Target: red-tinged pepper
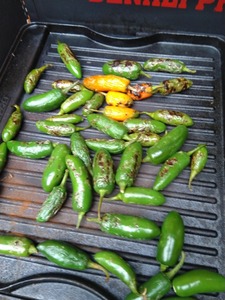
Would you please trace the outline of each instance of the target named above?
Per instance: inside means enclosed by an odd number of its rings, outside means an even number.
[[[65,65],[69,72],[78,79],[81,79],[82,77],[82,70],[81,65],[79,61],[75,56],[71,49],[70,48],[66,43],[62,43],[58,41],[57,50],[58,54],[59,52],[60,57]]]
[[[168,267],[172,267],[176,265],[180,257],[181,253],[183,249],[184,239],[184,224],[183,220],[181,216],[178,212],[174,211],[170,211],[165,218],[161,227],[161,232],[157,248],[156,260],[160,263],[160,267],[161,271],[165,271]]]
[[[92,261],[88,253],[78,247],[67,242],[55,240],[47,240],[42,242],[37,245],[37,249],[50,261],[59,266],[64,268],[82,271],[89,268],[98,270],[103,271],[106,276],[106,279],[109,279],[109,274],[107,270],[98,264]]]
[[[174,154],[164,162],[164,163],[160,169],[156,177],[153,185],[153,189],[158,191],[162,190],[168,186],[190,163],[191,158],[190,157],[195,151],[202,147],[202,145],[201,145],[196,148],[188,152],[180,151],[179,151]]]
[[[81,222],[84,215],[90,210],[92,203],[93,196],[91,180],[87,169],[83,161],[77,156],[71,155],[67,155],[65,158],[67,167],[69,171],[69,175],[72,183],[72,207],[74,211],[78,213],[78,218],[76,228],[79,228]]]
[[[35,88],[36,87],[39,80],[44,71],[48,68],[52,66],[51,64],[46,64],[38,68],[36,68],[30,71],[26,76],[24,82],[24,88],[25,92],[29,94],[32,93]]]
[[[141,64],[135,61],[131,60],[125,60],[127,59],[121,60],[117,59],[115,60],[109,61],[103,64],[102,70],[104,74],[111,74],[124,77],[131,80],[135,80],[139,78],[142,75],[147,77],[150,78],[151,76],[147,74],[143,71],[142,66]]]
[[[112,158],[110,154],[107,150],[103,149],[99,149],[95,154],[93,160],[93,174],[92,178],[93,182],[93,187],[95,191],[95,192],[99,194],[98,215],[99,221],[101,217],[101,209],[103,198],[106,195],[110,194],[114,190],[115,184],[114,166]]]
[[[6,255],[10,255],[18,257],[27,257],[31,255],[32,254],[37,253],[37,250],[33,242],[33,241],[26,237],[9,235],[1,235],[0,238],[0,254]]]
[[[153,87],[151,83],[138,83],[132,86],[129,86],[127,90],[127,94],[135,101],[138,101],[143,100],[149,98],[154,95],[154,94],[158,92],[158,87],[159,89],[160,85],[154,86]]]
[[[173,73],[177,74],[185,72],[190,73],[196,73],[196,70],[192,70],[187,67],[183,62],[177,59],[165,58],[149,58],[148,60],[144,62],[143,66],[144,70],[151,71],[159,71],[164,72]]]
[[[142,284],[138,288],[139,293],[143,294],[141,296],[133,293],[128,294],[125,298],[125,300],[143,300],[147,299],[156,300],[162,299],[171,289],[172,285],[171,281],[181,268],[184,265],[185,255],[183,251],[179,262],[174,268],[167,272],[161,272],[157,273],[154,275],[148,280]]]
[[[192,189],[191,184],[195,177],[202,171],[206,164],[208,159],[208,150],[206,146],[202,146],[204,147],[201,147],[192,154],[191,159],[191,170],[189,178],[189,183],[188,185],[190,190]]]
[[[204,269],[194,269],[177,276],[174,278],[172,283],[174,292],[179,296],[182,297],[187,297],[198,294],[213,293],[225,292],[225,276],[222,275],[217,272]]]
[[[112,235],[119,236],[125,238],[137,240],[150,240],[155,238],[160,235],[160,229],[158,225],[153,221],[147,218],[143,217],[136,216],[118,213],[106,213],[100,218],[102,219],[96,218],[87,218],[87,221],[94,222],[100,225],[101,232],[102,231]]]
[[[108,271],[120,279],[123,283],[127,285],[132,292],[136,294],[139,294],[137,290],[137,284],[136,275],[134,270],[128,262],[123,259],[120,255],[115,252],[107,250],[103,250],[94,254],[94,259],[103,267]]]
[[[179,111],[164,109],[160,109],[152,112],[142,112],[142,114],[145,114],[151,117],[152,119],[160,121],[168,125],[176,126],[180,125],[191,126],[194,124],[193,119],[187,114],[183,112]]]
[[[1,134],[3,142],[7,142],[15,138],[19,131],[21,127],[22,123],[23,116],[20,108],[18,105],[14,105],[15,111],[11,114],[4,127]]]

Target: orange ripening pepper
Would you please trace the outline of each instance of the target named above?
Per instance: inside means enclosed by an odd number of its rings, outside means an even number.
[[[103,110],[103,114],[108,117],[114,120],[119,121],[124,121],[131,118],[135,118],[139,116],[139,112],[132,108],[127,107],[115,106],[107,105],[109,106],[105,106]]]
[[[137,84],[131,87],[130,85],[127,91],[127,94],[134,100],[142,100],[151,97],[153,95],[152,86],[151,84],[147,83],[143,83],[141,84]]]
[[[127,107],[129,107],[133,104],[133,100],[130,96],[125,93],[113,91],[109,91],[105,96],[105,100],[108,105]]]
[[[92,75],[94,76],[90,76],[83,79],[83,85],[88,89],[92,90],[96,92],[100,92],[117,91],[126,93],[129,85],[130,84],[130,80],[123,77],[118,76],[114,75]]]

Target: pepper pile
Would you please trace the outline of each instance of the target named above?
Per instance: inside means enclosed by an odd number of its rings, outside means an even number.
[[[131,81],[145,75],[140,64],[131,61],[117,60],[104,64],[102,74],[87,77],[80,81],[56,80],[52,85],[52,90],[27,98],[22,104],[22,109],[31,112],[50,112],[59,109],[58,113],[44,120],[38,120],[35,125],[39,131],[47,135],[68,137],[70,145],[63,143],[55,143],[48,140],[23,142],[15,139],[22,125],[23,114],[19,106],[15,105],[15,109],[2,132],[2,142],[0,146],[0,171],[5,167],[8,150],[15,155],[31,159],[49,158],[44,170],[41,182],[42,188],[48,195],[35,219],[39,222],[47,222],[60,210],[68,197],[66,186],[68,176],[72,184],[72,208],[78,215],[76,227],[80,227],[82,219],[91,209],[95,193],[99,195],[98,213],[97,218],[87,218],[88,221],[97,223],[102,231],[125,238],[144,240],[159,238],[157,258],[161,268],[160,272],[138,288],[134,271],[123,259],[111,251],[102,251],[93,256],[105,273],[110,272],[119,277],[130,289],[132,293],[125,299],[160,299],[170,291],[172,279],[184,263],[182,251],[184,238],[184,226],[180,215],[176,212],[169,213],[161,228],[156,223],[146,218],[116,213],[105,213],[102,217],[101,212],[102,202],[120,200],[128,204],[160,206],[164,204],[166,200],[162,192],[186,167],[190,166],[191,170],[188,185],[190,189],[193,180],[200,173],[207,163],[207,145],[201,144],[187,152],[180,151],[188,137],[188,128],[194,124],[192,118],[183,112],[166,109],[157,110],[152,112],[141,112],[131,108],[133,101],[146,99],[157,93],[164,95],[181,92],[192,86],[192,81],[182,77],[164,81],[155,86],[148,83],[131,85]],[[177,277],[172,281],[175,294],[184,297],[199,293],[225,291],[224,277],[220,274],[197,270],[192,276]],[[51,261],[63,267],[75,268],[80,270],[89,267],[97,268],[96,264],[91,262],[84,253],[63,242],[50,240],[39,244],[36,248]],[[173,73],[192,72],[180,61],[147,60],[143,67],[148,71],[165,71]],[[139,187],[134,185],[142,163],[149,163],[161,166],[152,187]],[[78,79],[82,78],[81,65],[67,45],[59,42],[57,50],[67,69]],[[40,68],[32,70],[25,79],[24,88],[27,93],[31,93],[36,86],[41,75],[50,65],[46,65]],[[107,135],[108,139],[85,139],[80,132],[91,127]],[[182,292],[189,283],[191,278],[201,281],[197,289],[188,288],[191,292]],[[204,278],[209,278],[220,283],[213,288],[206,289]],[[121,154],[119,164],[115,172],[113,154]],[[34,248],[24,242],[26,255],[33,253]],[[16,241],[2,238],[2,243],[8,243],[11,248]],[[88,122],[89,126],[81,127],[76,125],[84,120]],[[110,197],[116,187],[120,188],[117,195]],[[167,132],[167,125],[175,127]],[[143,148],[147,148],[145,157],[143,157]],[[81,266],[76,256],[81,257]],[[66,262],[61,258],[69,256]],[[74,114],[81,109],[82,114]],[[141,114],[150,117],[141,118]],[[174,242],[172,247],[167,243]],[[10,254],[10,250],[4,254]]]

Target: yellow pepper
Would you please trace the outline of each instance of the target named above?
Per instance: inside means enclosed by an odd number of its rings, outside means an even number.
[[[133,100],[130,96],[125,93],[113,91],[109,91],[105,96],[105,100],[108,105],[116,106],[129,107],[133,104]]]
[[[127,107],[117,106],[108,105],[104,107],[103,112],[104,115],[114,120],[119,121],[124,121],[131,118],[135,118],[139,116],[139,112],[132,108]]]

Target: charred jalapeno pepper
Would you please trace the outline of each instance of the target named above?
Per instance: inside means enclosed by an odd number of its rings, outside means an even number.
[[[89,148],[88,148],[84,138],[79,132],[76,132],[72,134],[70,138],[70,145],[71,151],[74,156],[78,156],[84,163],[86,167],[90,174],[91,175],[93,174],[92,167],[92,161],[90,153]]]
[[[98,264],[91,260],[89,255],[84,251],[78,247],[67,242],[55,240],[47,240],[42,242],[37,245],[37,249],[50,261],[59,266],[65,268],[82,271],[90,268],[98,270],[103,271],[107,279],[109,278],[108,271]]]
[[[116,195],[110,198],[105,198],[108,200],[120,200],[126,203],[142,205],[148,205],[157,206],[162,205],[164,204],[166,200],[163,194],[159,192],[149,188],[143,187],[138,187],[132,186],[126,188],[123,193],[120,192]]]
[[[190,164],[191,156],[194,152],[202,147],[202,145],[201,145],[196,148],[188,152],[180,151],[177,152],[167,159],[162,166],[159,171],[156,177],[153,185],[153,189],[156,190],[162,190],[168,186],[186,167]]]
[[[88,171],[83,161],[77,156],[71,155],[67,155],[65,159],[66,159],[66,164],[69,171],[69,175],[72,183],[72,207],[74,211],[78,213],[78,218],[76,227],[79,228],[81,222],[83,217],[90,209],[92,204],[92,200],[93,196],[92,187]]]
[[[24,89],[26,93],[30,94],[35,88],[36,87],[39,80],[44,71],[48,68],[52,66],[51,64],[46,64],[40,67],[41,68],[36,68],[30,71],[25,78],[24,83]]]
[[[67,197],[66,182],[68,175],[68,170],[65,170],[64,175],[60,184],[56,186],[54,186],[52,190],[43,203],[37,215],[36,220],[36,221],[41,222],[46,222],[55,215],[56,215],[63,205]]]
[[[189,178],[189,184],[188,184],[190,191],[192,182],[197,175],[202,171],[206,164],[208,159],[208,150],[206,146],[202,146],[204,147],[201,147],[196,151],[192,154],[191,159],[191,170]]]
[[[79,61],[75,56],[68,44],[64,43],[62,43],[58,41],[57,50],[57,51],[66,67],[71,74],[77,78],[80,79],[82,78],[82,70],[81,65]]]
[[[160,83],[158,88],[157,91],[158,92],[163,95],[168,95],[174,93],[178,93],[188,89],[193,85],[193,82],[189,79],[182,77],[178,77],[180,78],[174,78],[166,80],[165,80],[161,83]]]
[[[104,196],[109,194],[113,191],[115,184],[115,182],[114,167],[112,158],[110,154],[107,150],[103,149],[99,149],[95,154],[93,160],[93,187],[96,193],[98,193],[100,197],[99,199],[98,210],[98,217],[100,220],[101,214],[101,209],[103,198]]]
[[[129,119],[138,117],[139,116],[139,112],[133,108],[127,107],[118,106],[106,105],[102,111],[98,111],[101,112],[107,117],[116,121],[124,121]]]
[[[6,255],[10,255],[20,257],[27,257],[31,255],[32,254],[37,253],[37,250],[33,242],[33,241],[26,237],[19,236],[5,235],[1,235],[0,238],[0,254]]]
[[[104,149],[108,151],[111,154],[119,154],[123,152],[126,147],[126,146],[130,144],[130,142],[125,142],[124,140],[120,139],[107,139],[101,138],[103,139],[95,138],[88,138],[90,139],[85,139],[85,141],[89,149],[96,151],[100,149]]]
[[[128,135],[124,137],[124,139],[130,141],[130,142],[135,141],[139,142],[143,147],[149,147],[154,145],[159,141],[161,137],[157,134],[152,132],[146,133],[141,133],[137,132]]]
[[[143,162],[149,162],[155,164],[159,164],[164,162],[175,153],[180,149],[186,140],[188,135],[188,130],[186,126],[184,125],[178,125],[178,126],[174,128],[171,130],[159,140],[156,144],[151,147],[147,149],[147,153],[145,159],[144,157]]]
[[[159,71],[164,72],[173,73],[177,74],[185,72],[190,73],[196,73],[196,70],[192,70],[187,67],[183,62],[177,59],[163,58],[151,58],[146,61],[145,61],[143,65],[143,69],[149,71]]]
[[[125,300],[141,300],[145,299],[158,300],[163,298],[170,290],[172,286],[171,281],[184,264],[185,256],[184,252],[182,252],[182,254],[181,258],[179,262],[174,268],[169,271],[165,273],[164,272],[160,272],[154,275],[148,280],[142,284],[138,287],[138,291],[142,294],[142,296],[131,293],[126,296]]]
[[[87,115],[87,120],[92,127],[98,130],[115,139],[123,139],[123,138],[128,132],[128,130],[126,126],[119,122],[111,119],[103,115],[95,113],[94,113]]]
[[[165,218],[161,227],[161,232],[157,248],[156,260],[160,263],[160,267],[161,271],[165,271],[168,267],[172,267],[176,265],[179,260],[181,253],[183,249],[184,239],[184,225],[183,220],[181,216],[178,212],[174,211],[170,211]]]
[[[192,126],[194,123],[192,118],[187,114],[183,112],[165,109],[160,109],[153,112],[141,112],[151,117],[152,119],[160,121],[168,125],[176,126],[179,125]]]
[[[77,83],[74,83],[69,87],[65,89],[58,89],[60,88],[50,90],[46,92],[39,94],[37,94],[26,99],[25,100],[22,104],[22,108],[26,111],[33,112],[47,112],[52,111],[60,107],[61,104],[66,100],[68,91],[69,91],[71,87],[75,85]]]
[[[83,85],[88,89],[92,90],[96,92],[100,92],[117,91],[126,93],[128,87],[130,83],[130,80],[124,77],[119,76],[115,75],[93,75],[83,79]]]
[[[11,114],[4,127],[1,134],[3,142],[7,142],[15,138],[20,129],[22,124],[22,120],[23,116],[20,108],[18,105],[14,105],[15,111]]]
[[[90,100],[94,93],[93,91],[89,90],[83,86],[81,86],[81,90],[73,94],[69,97],[61,104],[59,113],[57,114],[62,115],[68,113],[69,113],[76,110],[82,106],[89,100]]]
[[[158,92],[158,89],[162,86],[160,85],[152,86],[152,84],[150,83],[138,83],[132,86],[128,86],[127,90],[127,94],[135,101],[138,101],[146,99],[152,96]]]
[[[105,96],[101,93],[95,93],[91,98],[91,99],[87,101],[83,107],[82,111],[82,115],[85,116],[86,116],[94,111],[92,110],[98,110],[103,104],[105,100]]]
[[[54,148],[54,144],[50,141],[49,140],[43,141],[27,141],[29,142],[22,141],[12,140],[7,142],[7,147],[10,152],[17,156],[24,157],[24,158],[37,159],[44,158],[51,155],[52,152]]]
[[[134,133],[136,132],[147,133],[151,132],[156,133],[161,133],[165,131],[166,129],[166,125],[163,123],[159,121],[155,120],[151,120],[143,118],[132,118],[134,119],[129,119],[124,121],[123,123],[128,129],[129,133]]]
[[[120,279],[123,283],[127,285],[132,292],[136,294],[139,294],[137,290],[137,284],[136,275],[134,270],[128,262],[123,259],[120,255],[112,251],[108,250],[103,250],[94,254],[94,260],[108,271]]]
[[[7,144],[6,142],[2,142],[1,144],[0,142],[0,172],[2,172],[5,166],[7,161],[8,151]]]
[[[214,293],[225,292],[225,278],[223,275],[216,272],[204,269],[194,269],[196,270],[191,270],[184,273],[180,275],[178,275],[174,278],[172,283],[174,292],[179,296],[182,297],[188,297],[196,294],[209,293]]]
[[[52,88],[56,89],[60,88],[58,89],[68,89],[66,88],[71,87],[68,91],[74,93],[80,90],[81,88],[81,86],[79,82],[77,81],[70,80],[66,79],[60,79],[58,80],[57,80],[53,82],[52,83]],[[76,83],[76,85],[73,84]]]
[[[65,157],[66,155],[71,153],[71,151],[69,147],[65,144],[60,144],[60,143],[55,146],[47,163],[47,164],[44,169],[41,182],[43,190],[48,193],[52,191],[54,187],[58,186],[62,179],[64,175],[66,168]]]
[[[121,192],[123,193],[126,188],[132,186],[135,181],[141,165],[142,159],[142,147],[140,143],[138,142],[134,142],[132,143],[126,147],[122,154],[115,176],[115,180]]]
[[[140,240],[150,240],[155,238],[160,235],[160,229],[158,225],[153,221],[146,218],[130,215],[115,213],[105,213],[100,220],[97,218],[87,218],[87,220],[91,222],[95,222],[100,225],[100,230],[109,234],[118,236],[131,239]]]
[[[109,61],[103,64],[102,68],[103,74],[107,75],[110,74],[111,74],[124,77],[131,80],[135,80],[139,78],[142,74],[143,75],[149,78],[151,77],[151,76],[145,73],[142,68],[142,65],[138,62],[131,60],[117,60],[119,59],[115,60]]]
[[[51,121],[57,123],[69,123],[76,124],[83,121],[83,117],[79,115],[72,113],[68,114],[58,115],[51,116],[45,119],[48,121]]]
[[[40,120],[36,122],[36,126],[39,131],[46,134],[54,136],[70,136],[75,132],[83,130],[84,130],[87,128],[75,126],[74,124],[70,123],[60,123],[52,121],[44,120]]]

